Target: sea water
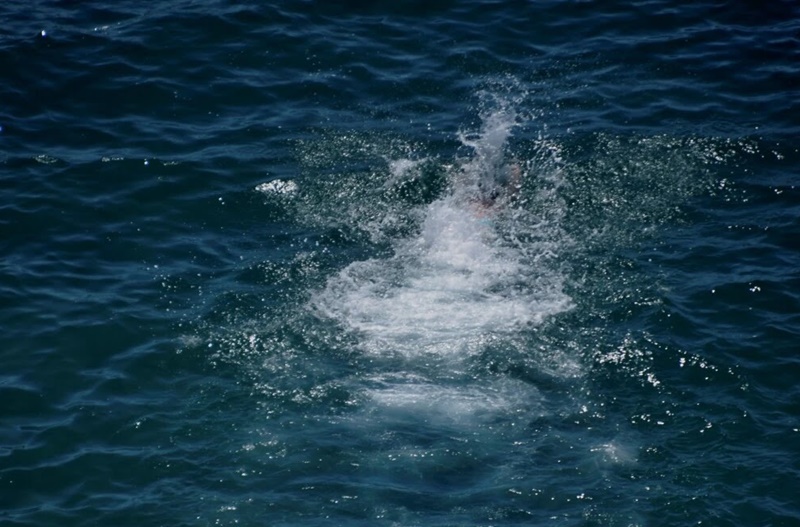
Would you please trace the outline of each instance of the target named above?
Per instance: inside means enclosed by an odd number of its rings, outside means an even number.
[[[0,8],[0,184],[2,230],[0,408],[0,523],[11,525],[307,525],[468,526],[524,525],[793,525],[800,522],[796,485],[800,472],[797,341],[800,336],[797,105],[800,12],[794,3],[546,2],[175,2],[4,3]]]

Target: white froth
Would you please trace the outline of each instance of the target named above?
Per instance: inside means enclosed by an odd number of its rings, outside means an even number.
[[[391,376],[374,378],[369,381],[375,386],[367,390],[367,394],[375,405],[383,412],[405,413],[416,416],[423,414],[438,421],[458,422],[484,417],[491,418],[499,413],[510,413],[523,408],[529,413],[540,405],[541,397],[536,389],[518,382],[510,381],[498,382],[490,384],[453,386],[435,382],[419,376],[409,375],[395,378]]]
[[[476,217],[471,211],[459,208],[457,200],[448,197],[430,204],[421,232],[417,237],[398,242],[394,258],[353,263],[332,279],[315,300],[316,307],[326,315],[361,334],[364,348],[375,353],[401,353],[407,355],[426,353],[450,354],[475,352],[484,336],[513,332],[525,324],[538,322],[551,310],[557,310],[566,304],[559,287],[553,291],[518,291],[511,286],[519,275],[528,273],[519,252],[499,242],[495,231],[485,218]]]
[[[482,129],[474,134],[461,133],[461,141],[474,152],[468,159],[456,159],[452,166],[445,166],[451,184],[447,192],[437,200],[405,212],[421,219],[414,234],[391,240],[392,256],[351,263],[327,281],[325,287],[314,295],[309,306],[319,316],[333,320],[356,337],[357,347],[366,354],[389,359],[403,358],[408,371],[385,371],[380,380],[360,379],[374,409],[394,415],[398,412],[425,413],[430,419],[447,420],[501,413],[515,405],[531,409],[531,397],[538,401],[538,393],[530,384],[499,378],[477,383],[471,378],[458,387],[441,376],[440,368],[459,367],[458,363],[506,339],[517,341],[523,330],[571,307],[570,299],[563,290],[563,275],[551,265],[559,240],[563,239],[558,212],[563,204],[552,194],[552,185],[537,185],[542,195],[527,195],[547,217],[537,218],[509,208],[511,200],[508,181],[500,181],[512,166],[519,173],[519,163],[506,160],[505,144],[515,125],[516,114],[508,109],[485,115]],[[418,162],[402,159],[389,163],[389,182],[416,177]],[[529,172],[528,177],[553,177]],[[418,379],[409,377],[411,370],[422,376]]]
[[[294,181],[277,179],[271,181],[259,184],[255,188],[256,191],[266,194],[292,194],[298,190],[298,186]]]

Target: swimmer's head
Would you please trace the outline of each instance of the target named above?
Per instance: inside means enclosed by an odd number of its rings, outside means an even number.
[[[503,187],[495,184],[488,184],[484,182],[479,182],[478,187],[478,195],[477,197],[481,204],[488,207],[493,206],[498,199],[503,195]]]

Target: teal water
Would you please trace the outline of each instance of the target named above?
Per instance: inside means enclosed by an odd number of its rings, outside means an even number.
[[[151,6],[132,2],[5,2],[0,9],[0,224],[2,249],[0,293],[0,525],[288,525],[495,526],[799,525],[800,462],[800,242],[800,90],[800,8],[793,2],[536,2],[241,2],[175,0]]]

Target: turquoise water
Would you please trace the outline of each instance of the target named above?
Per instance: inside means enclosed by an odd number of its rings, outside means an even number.
[[[175,0],[148,5],[131,2],[5,2],[0,7],[0,220],[3,254],[0,278],[0,521],[1,525],[545,526],[798,525],[800,465],[800,219],[800,90],[800,10],[794,2],[522,2],[241,2]]]

